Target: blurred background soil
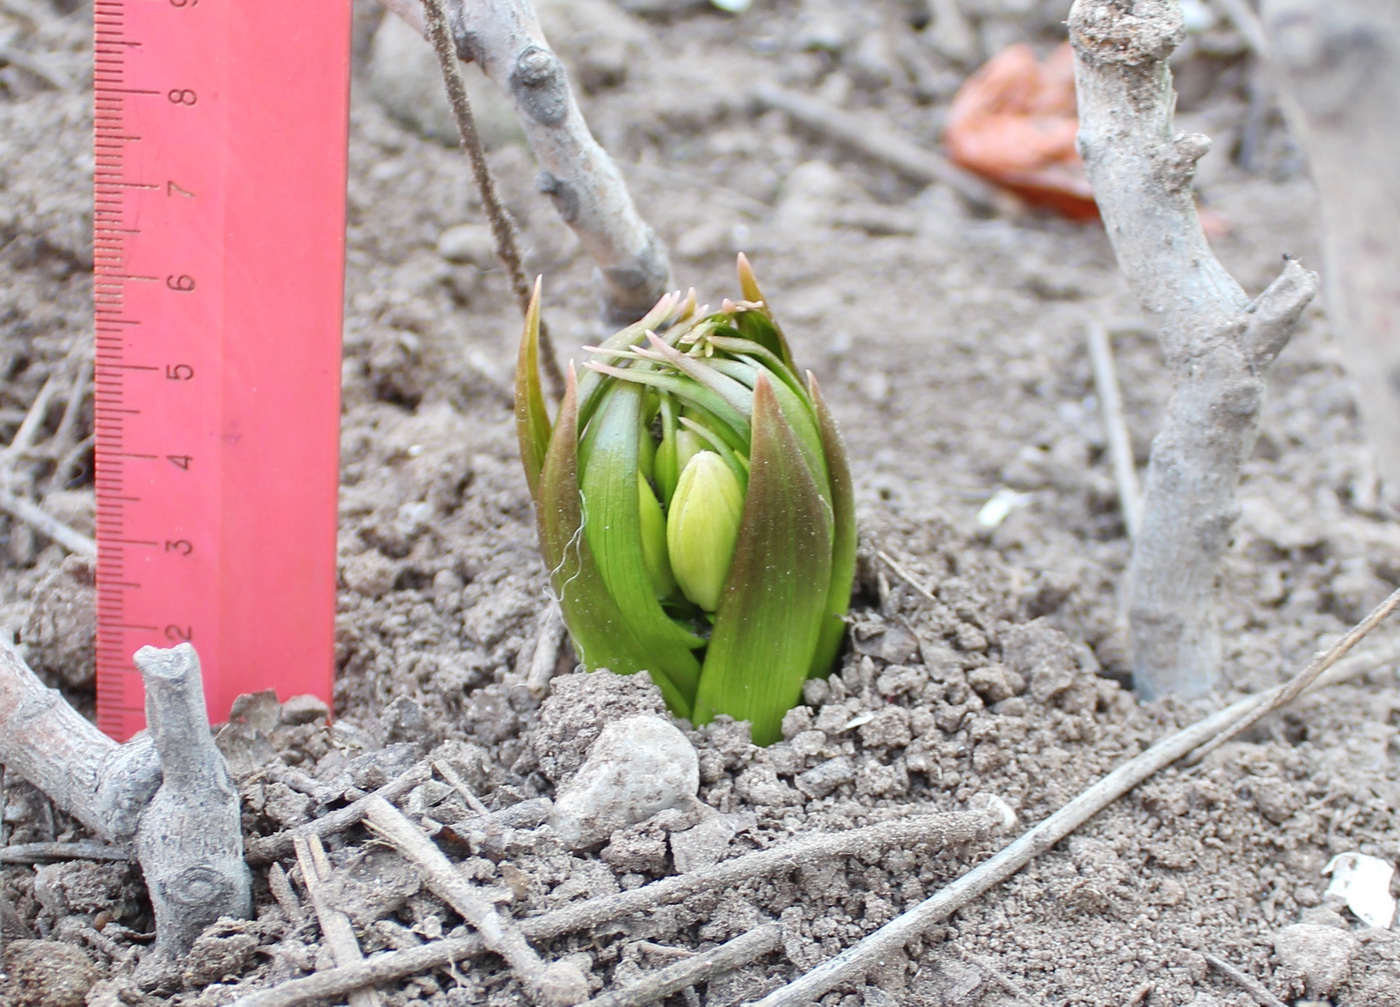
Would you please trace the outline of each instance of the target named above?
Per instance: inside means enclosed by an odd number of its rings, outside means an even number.
[[[1084,335],[1096,319],[1113,337],[1137,460],[1144,463],[1170,388],[1155,339],[1120,277],[1101,226],[1015,210],[974,213],[945,185],[922,185],[759,104],[754,91],[774,84],[811,95],[933,151],[953,93],[983,60],[1020,41],[1046,54],[1063,39],[1068,0],[760,0],[737,16],[688,0],[540,0],[541,16],[597,137],[620,164],[643,213],[670,249],[676,281],[712,304],[736,293],[734,254],[747,252],[803,366],[815,370],[852,450],[865,560],[844,670],[810,689],[781,744],[758,751],[725,722],[691,733],[702,759],[702,799],[732,824],[732,851],[764,847],[791,833],[861,825],[917,808],[956,810],[981,793],[1003,798],[1027,825],[1043,819],[1106,770],[1212,706],[1134,700],[1118,604],[1127,552]],[[336,725],[261,756],[327,778],[341,765],[326,754],[459,739],[479,749],[484,799],[494,808],[553,791],[539,760],[540,705],[520,687],[549,597],[515,445],[509,396],[520,322],[490,242],[425,43],[357,3],[340,513]],[[1324,899],[1324,863],[1349,850],[1400,862],[1399,699],[1393,663],[1301,702],[1194,768],[1164,772],[872,976],[870,987],[831,994],[830,1004],[1257,1005],[1258,999],[1206,964],[1206,954],[1226,959],[1282,996],[1359,1006],[1400,1004],[1400,941]],[[1400,533],[1382,508],[1343,362],[1319,301],[1279,360],[1220,593],[1231,691],[1262,689],[1289,674],[1400,584]],[[0,0],[0,444],[9,443],[49,376],[91,356],[91,9],[65,0]],[[1190,3],[1191,36],[1175,59],[1181,126],[1214,138],[1199,175],[1200,201],[1229,226],[1213,246],[1247,291],[1262,290],[1287,252],[1320,269],[1315,193],[1253,57],[1215,4]],[[700,1003],[740,1003],[838,951],[996,850],[999,839],[920,861],[901,851],[748,887],[673,923],[668,940],[693,948],[797,907],[804,945],[710,984]],[[91,573],[30,527],[0,515],[0,628],[82,708],[91,708]],[[589,261],[534,184],[535,165],[495,87],[477,75],[468,82],[499,182],[522,231],[528,271],[545,275],[545,314],[563,355],[601,337]],[[641,826],[598,851],[564,857],[528,849],[513,860],[541,906],[565,884],[632,887],[675,869],[664,842]],[[82,935],[97,906],[35,883],[35,867],[5,867],[3,887],[29,934],[66,940],[104,977],[119,957]],[[91,449],[55,482],[53,458],[13,461],[8,487],[91,535]],[[403,983],[388,1003],[519,1003],[519,988],[484,965],[462,977]],[[600,987],[652,965],[640,932],[546,948],[582,956]],[[286,959],[249,956],[230,976],[201,974],[149,1001],[219,1003],[224,981],[286,978]],[[9,786],[3,823],[12,843],[63,836],[70,827],[24,786]],[[147,926],[137,875],[102,864],[98,902],[137,931]],[[250,834],[283,827],[257,765],[242,767]],[[1010,512],[991,528],[978,515],[1000,493]],[[79,398],[79,432],[91,433],[91,394]],[[874,556],[889,554],[935,604]],[[61,395],[44,418],[46,431],[62,422]],[[401,919],[419,926],[427,910],[410,902]]]

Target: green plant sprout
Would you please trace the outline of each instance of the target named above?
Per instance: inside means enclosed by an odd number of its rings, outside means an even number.
[[[804,680],[829,673],[839,651],[854,578],[856,539],[852,483],[843,442],[811,373],[800,379],[786,342],[743,255],[737,264],[743,299],[708,315],[690,295],[667,294],[645,317],[593,348],[581,377],[571,369],[556,419],[549,420],[540,378],[538,281],[522,338],[516,382],[516,422],[524,468],[535,505],[541,548],[569,631],[584,667],[626,674],[648,669],[672,712],[700,726],[722,713],[751,723],[754,742],[763,745],[780,739],[782,716],[800,700]]]

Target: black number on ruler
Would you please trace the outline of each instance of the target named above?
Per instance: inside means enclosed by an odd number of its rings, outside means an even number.
[[[192,379],[194,375],[194,370],[190,365],[181,363],[182,364],[167,365],[165,371],[167,379],[179,381],[187,381]]]
[[[170,103],[178,105],[192,106],[197,103],[197,96],[195,91],[191,89],[185,89],[178,88],[167,91],[167,98]]]
[[[183,556],[188,556],[193,552],[194,548],[193,544],[188,540],[181,539],[177,540],[165,540],[164,547],[165,552],[173,552]]]
[[[197,6],[198,0],[169,0],[171,6],[177,8],[188,8]]]
[[[182,292],[189,292],[194,290],[196,285],[194,278],[188,275],[182,274],[178,276],[172,275],[166,277],[166,286],[173,291]]]
[[[192,640],[192,627],[170,624],[165,627],[164,634],[167,639],[173,642],[183,642]]]
[[[167,196],[173,196],[177,194],[192,198],[196,195],[173,181],[167,181]]]
[[[167,455],[167,459],[173,464],[182,469],[188,471],[192,462],[192,456],[186,455]]]

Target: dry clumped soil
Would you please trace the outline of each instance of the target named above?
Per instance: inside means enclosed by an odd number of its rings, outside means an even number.
[[[965,0],[963,37],[919,3],[772,0],[736,17],[681,0],[546,0],[540,9],[596,134],[622,166],[642,210],[671,250],[676,279],[713,303],[734,292],[733,254],[748,252],[802,363],[817,372],[850,446],[860,505],[862,559],[849,643],[838,674],[809,684],[778,745],[753,748],[743,726],[722,720],[687,734],[699,757],[699,799],[575,850],[562,844],[539,810],[577,770],[605,723],[663,707],[645,677],[577,676],[563,652],[550,699],[524,687],[550,602],[511,424],[510,383],[519,321],[491,252],[463,158],[436,138],[445,131],[425,48],[357,5],[343,417],[335,724],[313,705],[251,701],[220,739],[239,781],[249,839],[296,825],[396,777],[424,755],[449,764],[489,813],[484,819],[436,779],[410,793],[403,809],[448,827],[441,841],[460,869],[516,917],[700,867],[795,837],[1001,799],[1024,827],[1045,818],[1099,776],[1213,704],[1138,703],[1132,694],[1117,600],[1128,552],[1083,334],[1092,317],[1112,331],[1139,464],[1169,392],[1159,354],[1100,228],[1027,215],[975,216],[943,187],[921,188],[754,103],[748,88],[770,82],[815,94],[930,148],[967,61],[1024,39],[1045,50],[1061,37],[1067,2]],[[1381,663],[1365,676],[1304,699],[1195,767],[1165,771],[869,975],[865,986],[827,994],[833,1006],[1063,1004],[1242,1007],[1262,1002],[1206,961],[1223,958],[1287,1001],[1373,1007],[1400,1005],[1400,940],[1324,898],[1326,861],[1349,850],[1400,861],[1396,669]],[[1275,684],[1400,583],[1400,536],[1383,508],[1324,304],[1311,310],[1279,363],[1220,594],[1230,680],[1241,691]],[[91,340],[90,10],[63,0],[0,4],[0,108],[0,437],[7,444],[48,375]],[[79,861],[3,867],[8,1004],[214,1004],[330,964],[317,927],[271,893],[267,867],[256,869],[257,917],[207,931],[174,981],[140,990],[129,967],[152,924],[138,873],[127,864]],[[783,948],[669,1002],[720,1006],[752,1000],[858,940],[1002,847],[1003,833],[945,850],[880,849],[771,876],[538,946],[607,990],[771,919],[783,921]],[[1315,194],[1276,116],[1249,106],[1253,62],[1224,21],[1192,36],[1177,63],[1182,124],[1214,135],[1200,178],[1201,198],[1231,225],[1215,248],[1248,290],[1260,290],[1286,251],[1320,267]],[[16,637],[32,665],[91,709],[92,571],[23,524],[0,517],[0,628]],[[471,86],[501,185],[522,230],[529,270],[546,275],[546,316],[565,353],[600,336],[586,255],[533,185],[533,162],[487,82]],[[396,855],[354,830],[328,840],[338,896],[368,953],[466,931]],[[489,956],[385,988],[385,1004],[523,1004],[519,982]],[[78,838],[78,827],[10,778],[3,811],[10,843]],[[91,464],[43,506],[91,534]],[[976,515],[998,490],[1016,494],[1010,514],[990,529]]]

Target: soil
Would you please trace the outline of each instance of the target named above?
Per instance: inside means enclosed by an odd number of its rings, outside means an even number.
[[[1111,330],[1139,464],[1170,392],[1158,349],[1099,227],[1015,212],[978,216],[942,185],[923,188],[754,104],[748,89],[769,82],[813,93],[934,150],[950,95],[981,58],[1019,40],[1047,50],[1062,37],[1067,0],[964,0],[965,37],[928,15],[950,3],[769,0],[738,16],[684,0],[541,4],[595,133],[621,165],[643,213],[670,247],[676,279],[713,303],[735,294],[734,253],[749,254],[802,363],[817,373],[850,447],[857,482],[863,560],[850,640],[839,674],[810,684],[780,743],[759,750],[733,722],[685,731],[698,756],[699,801],[571,850],[538,818],[448,847],[461,869],[514,916],[623,889],[790,838],[1001,799],[1025,827],[1043,819],[1106,771],[1222,701],[1139,703],[1132,693],[1119,601],[1128,549],[1084,339],[1091,318]],[[334,723],[265,709],[223,739],[239,779],[250,839],[302,822],[396,775],[427,752],[451,762],[491,813],[557,794],[604,722],[661,705],[645,678],[564,677],[544,704],[523,686],[550,604],[512,424],[510,387],[520,320],[488,246],[462,154],[444,145],[425,51],[375,36],[376,11],[360,9],[353,104]],[[850,988],[829,993],[823,1004],[1253,1006],[1263,1001],[1206,961],[1216,955],[1291,1003],[1400,1005],[1400,936],[1362,923],[1325,892],[1327,860],[1349,850],[1400,863],[1399,692],[1391,664],[1304,700],[1195,767],[1166,770]],[[1319,302],[1280,359],[1219,594],[1230,694],[1267,687],[1293,672],[1400,583],[1400,534],[1384,509],[1340,352]],[[9,443],[49,375],[91,352],[90,9],[66,0],[5,0],[0,20],[0,443]],[[131,969],[152,925],[139,876],[131,865],[74,861],[2,869],[10,1004],[216,1004],[328,964],[317,928],[271,894],[268,867],[256,868],[257,917],[209,930],[176,979],[142,990]],[[670,1001],[718,1006],[751,1000],[846,947],[1002,847],[1004,833],[933,852],[896,848],[805,867],[537,947],[606,991],[773,918],[784,923],[784,948]],[[1285,252],[1321,267],[1315,194],[1275,112],[1258,100],[1256,65],[1224,21],[1194,33],[1177,59],[1181,125],[1214,136],[1200,175],[1200,198],[1230,226],[1214,247],[1247,290],[1262,290]],[[0,515],[0,627],[80,708],[91,709],[91,572],[28,526]],[[600,337],[588,258],[533,185],[535,168],[486,82],[473,85],[499,182],[522,231],[529,271],[546,275],[546,316],[564,352]],[[357,829],[329,841],[366,952],[464,931],[462,921]],[[62,473],[41,456],[14,466],[10,487],[91,535],[90,392],[78,399],[76,465]],[[489,956],[384,988],[384,1004],[525,1003],[520,983]],[[81,830],[12,776],[2,810],[9,843],[76,838]],[[414,791],[403,807],[441,823],[471,822],[473,811],[437,782]],[[995,528],[977,521],[984,502],[1009,490],[1015,505]],[[45,414],[40,440],[58,432],[67,392]]]

